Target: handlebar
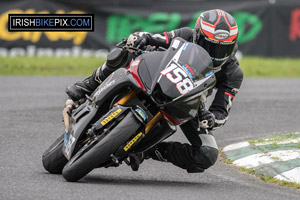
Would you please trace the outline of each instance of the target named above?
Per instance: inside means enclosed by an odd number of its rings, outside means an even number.
[[[130,46],[127,45],[127,38],[123,38],[121,42],[116,45],[118,47],[128,50],[128,51],[136,54],[136,55],[140,55],[146,53],[146,52],[159,51],[165,51],[166,49],[162,47],[158,47],[158,48],[154,46],[148,45],[147,45],[142,48],[141,48]]]

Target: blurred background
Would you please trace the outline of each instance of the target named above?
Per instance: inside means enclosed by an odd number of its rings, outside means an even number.
[[[67,184],[61,176],[51,176],[42,168],[41,157],[44,151],[64,130],[61,113],[67,98],[65,91],[66,86],[91,75],[94,70],[105,62],[106,56],[110,49],[123,38],[136,31],[145,31],[153,33],[159,33],[187,26],[193,28],[196,20],[200,13],[206,10],[219,8],[231,13],[236,19],[239,30],[238,44],[239,48],[238,58],[245,77],[240,93],[234,101],[229,120],[224,127],[214,132],[219,146],[224,147],[238,142],[258,139],[277,132],[293,133],[300,130],[300,86],[300,0],[90,0],[0,0],[0,153],[0,199],[88,199],[170,199],[263,199],[282,200],[300,199],[299,191],[280,188],[271,184],[263,184],[251,176],[246,176],[225,164],[219,159],[217,164],[202,174],[187,174],[179,168],[163,163],[149,161],[142,165],[138,174],[123,164],[122,168],[112,168],[96,171],[80,184]],[[8,14],[56,14],[85,13],[95,15],[94,32],[8,32]],[[182,133],[172,135],[171,141],[187,142]],[[278,161],[277,157],[271,158]]]
[[[75,0],[71,1],[63,0],[0,0],[0,75],[78,75],[89,74],[95,68],[103,63],[108,52],[114,45],[135,31],[144,31],[154,33],[159,33],[187,26],[193,28],[196,20],[200,13],[206,10],[218,8],[231,13],[236,19],[239,30],[238,44],[239,50],[237,55],[245,72],[246,76],[284,76],[300,76],[300,63],[298,59],[300,55],[300,0],[247,0],[243,1],[235,0],[149,0],[145,1],[135,0]],[[8,21],[8,14],[42,14],[82,13],[93,14],[95,19],[94,32],[9,32],[7,27]]]

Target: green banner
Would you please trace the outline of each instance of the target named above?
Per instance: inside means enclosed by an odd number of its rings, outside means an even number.
[[[18,0],[13,4],[8,1],[0,1],[0,56],[35,55],[48,55],[52,54],[65,55],[104,55],[117,43],[134,32],[139,31],[143,31],[153,33],[159,33],[183,27],[188,27],[193,28],[197,18],[203,11],[216,8],[216,6],[232,14],[237,22],[239,30],[239,35],[238,39],[239,49],[244,55],[251,55],[275,57],[300,57],[300,1],[286,1],[278,0],[272,3],[268,1],[249,1],[244,2],[236,1],[231,1],[226,3],[221,1],[213,2],[206,1],[200,6],[193,1],[183,2],[173,2],[162,0],[161,4],[150,4],[157,1],[118,1],[114,4],[105,3],[101,1],[87,1],[83,2],[76,0],[72,7],[68,2],[55,0],[51,1],[41,0],[39,4],[34,1],[29,1],[25,4]],[[8,32],[8,14],[94,14],[95,18],[94,32]],[[58,50],[65,53],[54,53]]]

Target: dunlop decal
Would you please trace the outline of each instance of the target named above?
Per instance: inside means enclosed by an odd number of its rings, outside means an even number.
[[[147,116],[145,112],[140,108],[139,107],[135,109],[136,113],[140,115],[138,116],[142,116],[141,117],[144,121],[144,123],[147,119]]]
[[[109,122],[119,114],[122,110],[120,107],[119,109],[115,111],[110,115],[104,119],[101,123],[103,126]]]
[[[125,152],[126,151],[140,138],[142,134],[142,132],[141,132],[133,138],[124,148]]]

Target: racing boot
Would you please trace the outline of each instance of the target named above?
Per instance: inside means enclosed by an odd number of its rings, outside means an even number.
[[[129,159],[131,168],[133,171],[138,171],[139,167],[140,164],[144,161],[145,157],[145,156],[144,152],[140,153],[134,153],[129,155]]]
[[[92,75],[93,76],[88,77],[82,81],[79,81],[74,84],[67,87],[65,91],[70,98],[71,99],[75,102],[85,98],[85,95],[90,95],[101,83],[102,82],[99,75],[99,71],[101,70],[101,67],[100,67],[96,69]]]
[[[171,142],[162,142],[157,145],[153,147],[147,151],[145,153],[145,158],[151,158],[155,160],[164,162],[168,162],[167,157],[168,150],[170,146],[169,143]]]
[[[91,76],[85,79],[67,87],[65,92],[66,92],[69,97],[74,101],[77,101],[81,99],[85,98],[85,95],[90,95],[110,74],[116,70],[129,62],[131,58],[129,58],[125,59],[128,53],[127,51],[121,48],[114,48],[108,55],[106,63],[96,69]]]
[[[159,144],[144,152],[140,153],[134,153],[129,155],[129,157],[130,165],[133,171],[138,171],[139,167],[140,164],[146,159],[152,158],[152,159],[164,162],[168,162],[166,158],[168,147],[169,147],[168,142],[163,142]]]

